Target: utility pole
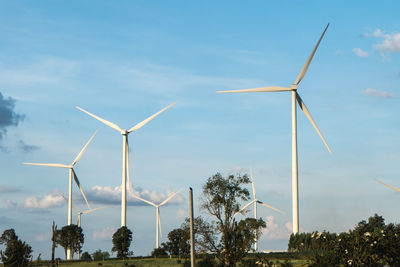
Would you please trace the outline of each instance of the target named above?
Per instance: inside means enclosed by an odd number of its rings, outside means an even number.
[[[193,191],[191,187],[189,188],[189,193],[190,211],[190,233],[191,251],[191,267],[195,267],[195,250],[194,231],[194,220],[193,201]]]

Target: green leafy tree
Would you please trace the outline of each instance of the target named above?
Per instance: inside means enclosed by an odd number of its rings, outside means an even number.
[[[250,249],[255,237],[255,232],[261,236],[261,229],[266,227],[266,223],[261,219],[252,219],[248,218],[238,222],[233,218],[234,214],[240,210],[240,206],[243,202],[249,200],[249,191],[243,186],[249,183],[250,181],[247,175],[230,175],[224,179],[219,172],[208,179],[203,188],[202,209],[215,219],[210,224],[201,219],[197,222],[198,234],[202,237],[197,241],[204,249],[215,253],[224,266],[235,266],[235,263],[242,260]]]
[[[64,226],[61,230],[57,230],[57,234],[56,243],[63,247],[64,248],[65,256],[66,260],[67,258],[67,252],[68,248],[71,249],[71,253],[72,259],[75,252],[76,253],[77,253],[81,251],[82,246],[84,242],[84,235],[81,227],[77,226],[78,225],[70,224],[72,225]]]
[[[84,261],[92,261],[92,259],[91,255],[87,252],[83,252],[81,256],[81,260]]]
[[[105,251],[101,251],[101,249],[96,250],[93,254],[92,254],[94,262],[95,261],[99,261],[109,259],[110,255],[109,252]]]
[[[117,258],[120,258],[125,259],[130,254],[129,252],[129,248],[132,241],[132,232],[125,226],[124,226],[120,228],[113,234],[112,241],[113,245],[112,250],[112,252],[117,252]]]
[[[31,258],[32,249],[31,246],[20,240],[16,234],[14,229],[5,230],[0,238],[0,244],[4,244],[6,247],[4,252],[0,251],[1,260],[5,266],[27,266],[30,258]]]
[[[151,256],[154,257],[167,256],[168,254],[166,250],[162,247],[158,247],[160,248],[156,248],[151,252]]]
[[[188,255],[190,252],[190,236],[189,229],[183,224],[181,228],[178,228],[171,231],[168,235],[168,240],[167,242],[162,244],[162,246],[169,254],[174,255]]]

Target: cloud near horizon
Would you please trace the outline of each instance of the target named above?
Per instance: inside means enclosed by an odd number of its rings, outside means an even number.
[[[292,232],[292,224],[291,222],[287,222],[284,226],[279,226],[274,220],[274,216],[271,215],[266,217],[266,223],[267,227],[262,230],[262,238],[264,239],[275,240],[288,239],[290,235]]]

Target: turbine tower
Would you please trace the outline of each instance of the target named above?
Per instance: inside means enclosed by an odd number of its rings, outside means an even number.
[[[250,169],[250,173],[252,185],[253,199],[253,200],[248,203],[244,206],[237,212],[233,215],[233,218],[238,214],[243,212],[245,210],[252,204],[254,204],[254,219],[257,219],[257,204],[259,204],[276,211],[282,213],[284,213],[282,211],[269,205],[264,203],[258,199],[257,199],[256,195],[256,191],[253,177],[252,173],[252,169]],[[254,252],[258,250],[258,238],[257,231],[255,230],[254,248]]]
[[[305,75],[308,69],[312,59],[328,27],[330,23],[328,23],[320,38],[306,62],[296,80],[291,86],[290,88],[286,87],[281,87],[277,86],[258,88],[237,90],[219,91],[216,93],[228,93],[251,92],[274,92],[291,91],[291,97],[292,101],[291,105],[292,111],[292,206],[293,228],[293,232],[294,234],[298,233],[299,227],[299,219],[298,196],[298,164],[297,141],[297,122],[296,105],[296,101],[311,123],[324,143],[330,153],[332,154],[332,152],[321,133],[311,116],[310,112],[309,112],[300,96],[297,92],[298,86],[301,81]]]
[[[172,194],[162,202],[159,204],[158,205],[148,200],[146,200],[140,197],[133,194],[132,195],[133,197],[146,203],[155,207],[156,209],[156,248],[159,248],[159,232],[162,237],[162,234],[160,213],[160,212],[159,208],[164,205],[176,195],[182,190],[180,190]]]
[[[76,108],[101,122],[117,131],[121,134],[123,138],[122,167],[122,186],[121,209],[121,227],[126,225],[126,208],[127,176],[129,178],[129,153],[128,138],[128,134],[129,134],[139,129],[160,114],[172,106],[176,104],[176,101],[168,106],[156,113],[139,123],[134,126],[128,130],[123,130],[117,125],[104,119],[97,116],[79,107]],[[129,185],[130,187],[130,180]]]
[[[24,163],[22,164],[30,165],[43,166],[52,167],[65,168],[69,169],[69,187],[68,208],[68,225],[72,225],[72,177],[80,190],[82,195],[84,198],[89,209],[90,209],[90,206],[86,197],[84,193],[81,185],[74,169],[75,164],[77,163],[90,143],[96,134],[98,132],[96,131],[83,148],[72,163],[70,165],[54,163]],[[67,259],[71,261],[71,252],[69,248],[67,251]]]

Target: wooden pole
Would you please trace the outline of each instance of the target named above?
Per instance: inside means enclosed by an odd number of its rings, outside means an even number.
[[[191,267],[195,267],[195,250],[194,231],[194,220],[193,201],[193,191],[191,187],[190,188],[189,193],[190,211],[190,233],[191,251]]]

